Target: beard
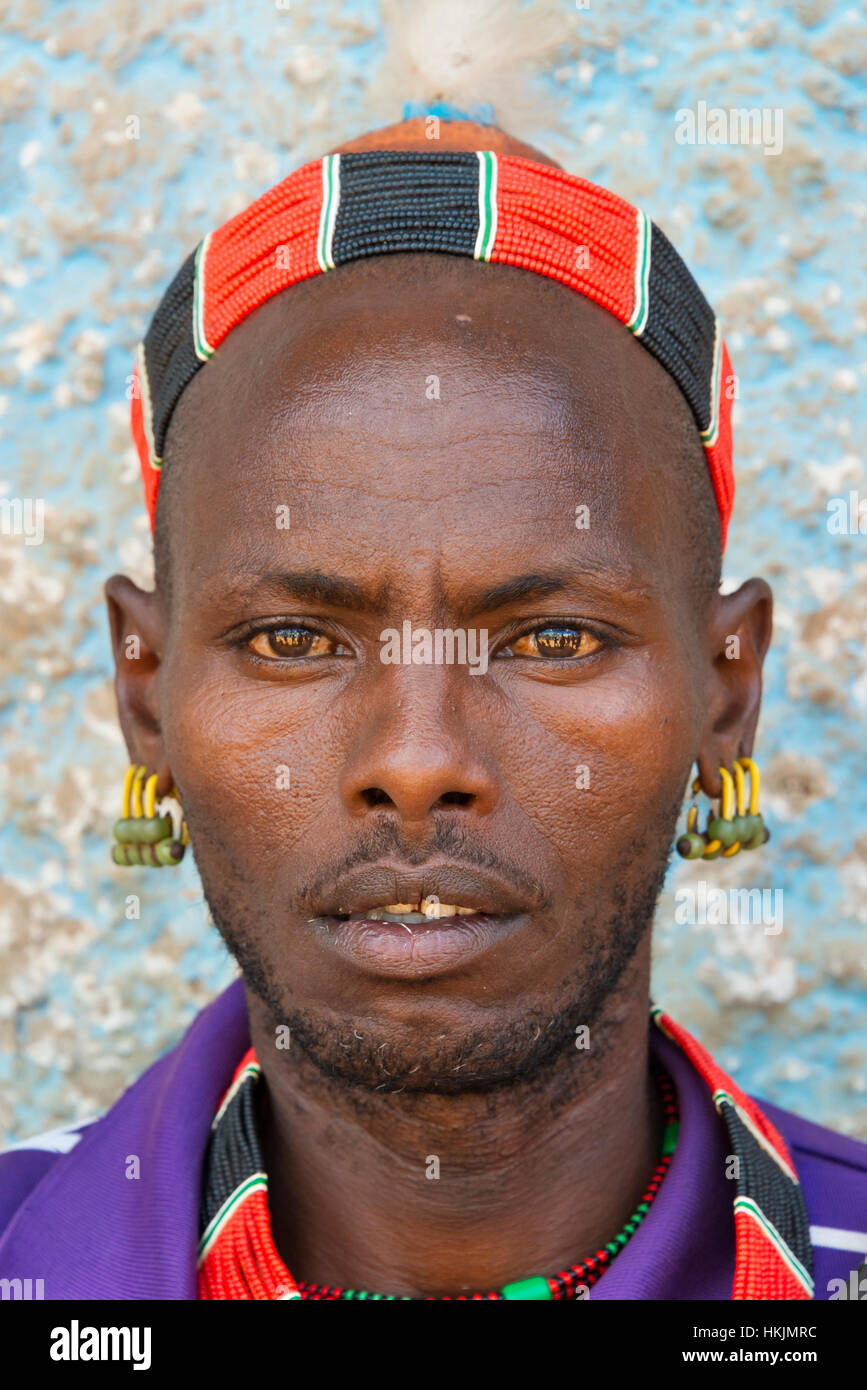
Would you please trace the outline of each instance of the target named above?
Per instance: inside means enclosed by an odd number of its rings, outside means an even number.
[[[220,886],[201,875],[212,918],[239,967],[247,990],[273,1039],[278,1028],[290,1028],[291,1047],[281,1054],[289,1066],[309,1063],[321,1077],[362,1099],[363,1093],[452,1094],[493,1091],[506,1087],[550,1084],[557,1060],[567,1053],[575,1063],[577,1028],[589,1028],[592,1046],[576,1052],[588,1083],[606,1054],[617,1028],[614,1005],[623,979],[652,925],[654,910],[666,875],[680,802],[658,817],[653,831],[632,842],[629,855],[618,862],[619,878],[594,904],[595,912],[588,920],[587,898],[576,899],[566,917],[583,924],[575,938],[580,959],[551,999],[527,998],[500,1009],[485,1007],[483,1024],[447,1028],[416,1021],[399,1028],[371,1017],[301,1005],[282,992],[280,979],[260,947],[261,926],[250,906],[257,901],[254,885],[241,884],[236,866],[229,884],[225,877],[225,858]],[[570,1062],[568,1084],[574,1095],[576,1069]]]

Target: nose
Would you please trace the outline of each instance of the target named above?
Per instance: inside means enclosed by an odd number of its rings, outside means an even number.
[[[427,821],[433,811],[454,808],[480,815],[490,814],[498,802],[498,774],[483,733],[486,723],[478,706],[478,694],[465,688],[471,677],[452,668],[428,666],[390,670],[379,678],[366,715],[358,727],[352,751],[345,764],[340,779],[340,796],[352,816],[361,817],[382,806],[395,811],[406,826]]]

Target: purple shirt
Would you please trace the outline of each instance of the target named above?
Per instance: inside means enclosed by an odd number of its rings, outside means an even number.
[[[243,987],[238,980],[196,1017],[180,1044],[152,1065],[101,1119],[20,1144],[0,1155],[0,1278],[42,1279],[45,1299],[195,1299],[200,1187],[203,1157],[213,1116],[250,1039]],[[674,1161],[645,1220],[590,1293],[591,1300],[730,1300],[735,1258],[733,1183],[724,1176],[729,1145],[724,1122],[714,1108],[709,1089],[678,1046],[651,1028],[651,1054],[665,1066],[677,1090],[681,1120]],[[814,1247],[815,1298],[845,1297],[835,1279],[854,1284],[850,1274],[867,1258],[867,1146],[760,1101],[760,1106],[785,1139],[804,1191]],[[127,1178],[128,1161],[139,1158],[139,1178]]]

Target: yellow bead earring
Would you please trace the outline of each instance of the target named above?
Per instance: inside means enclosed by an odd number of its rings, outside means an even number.
[[[112,847],[112,861],[121,866],[148,866],[158,868],[177,865],[183,857],[189,837],[176,786],[172,786],[171,793],[157,802],[156,793],[158,774],[154,773],[145,781],[146,767],[132,764],[129,768],[124,781],[121,817],[114,824],[113,831],[115,842]]]
[[[722,766],[719,770],[722,786],[717,814],[709,816],[705,833],[698,830],[698,807],[694,800],[687,813],[687,832],[677,840],[677,852],[684,859],[732,857],[740,851],[756,849],[769,840],[770,834],[758,809],[760,785],[760,774],[755,761],[748,756],[735,760],[732,773]],[[693,797],[700,791],[700,781],[697,776],[692,783]],[[747,802],[745,772],[749,772],[750,784],[748,809]]]

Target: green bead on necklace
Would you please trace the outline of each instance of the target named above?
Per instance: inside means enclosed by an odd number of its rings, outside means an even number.
[[[659,1161],[642,1200],[613,1240],[586,1260],[551,1277],[533,1276],[506,1284],[499,1291],[483,1295],[464,1295],[448,1301],[554,1301],[572,1297],[577,1299],[586,1296],[581,1290],[595,1283],[625,1246],[644,1220],[675,1152],[679,1133],[679,1120],[676,1100],[671,1082],[658,1071],[657,1077],[662,1097],[665,1121]],[[391,1301],[413,1301],[409,1295],[387,1295],[348,1289],[324,1291],[318,1285],[299,1283],[302,1297],[319,1298],[325,1296],[344,1300]]]

